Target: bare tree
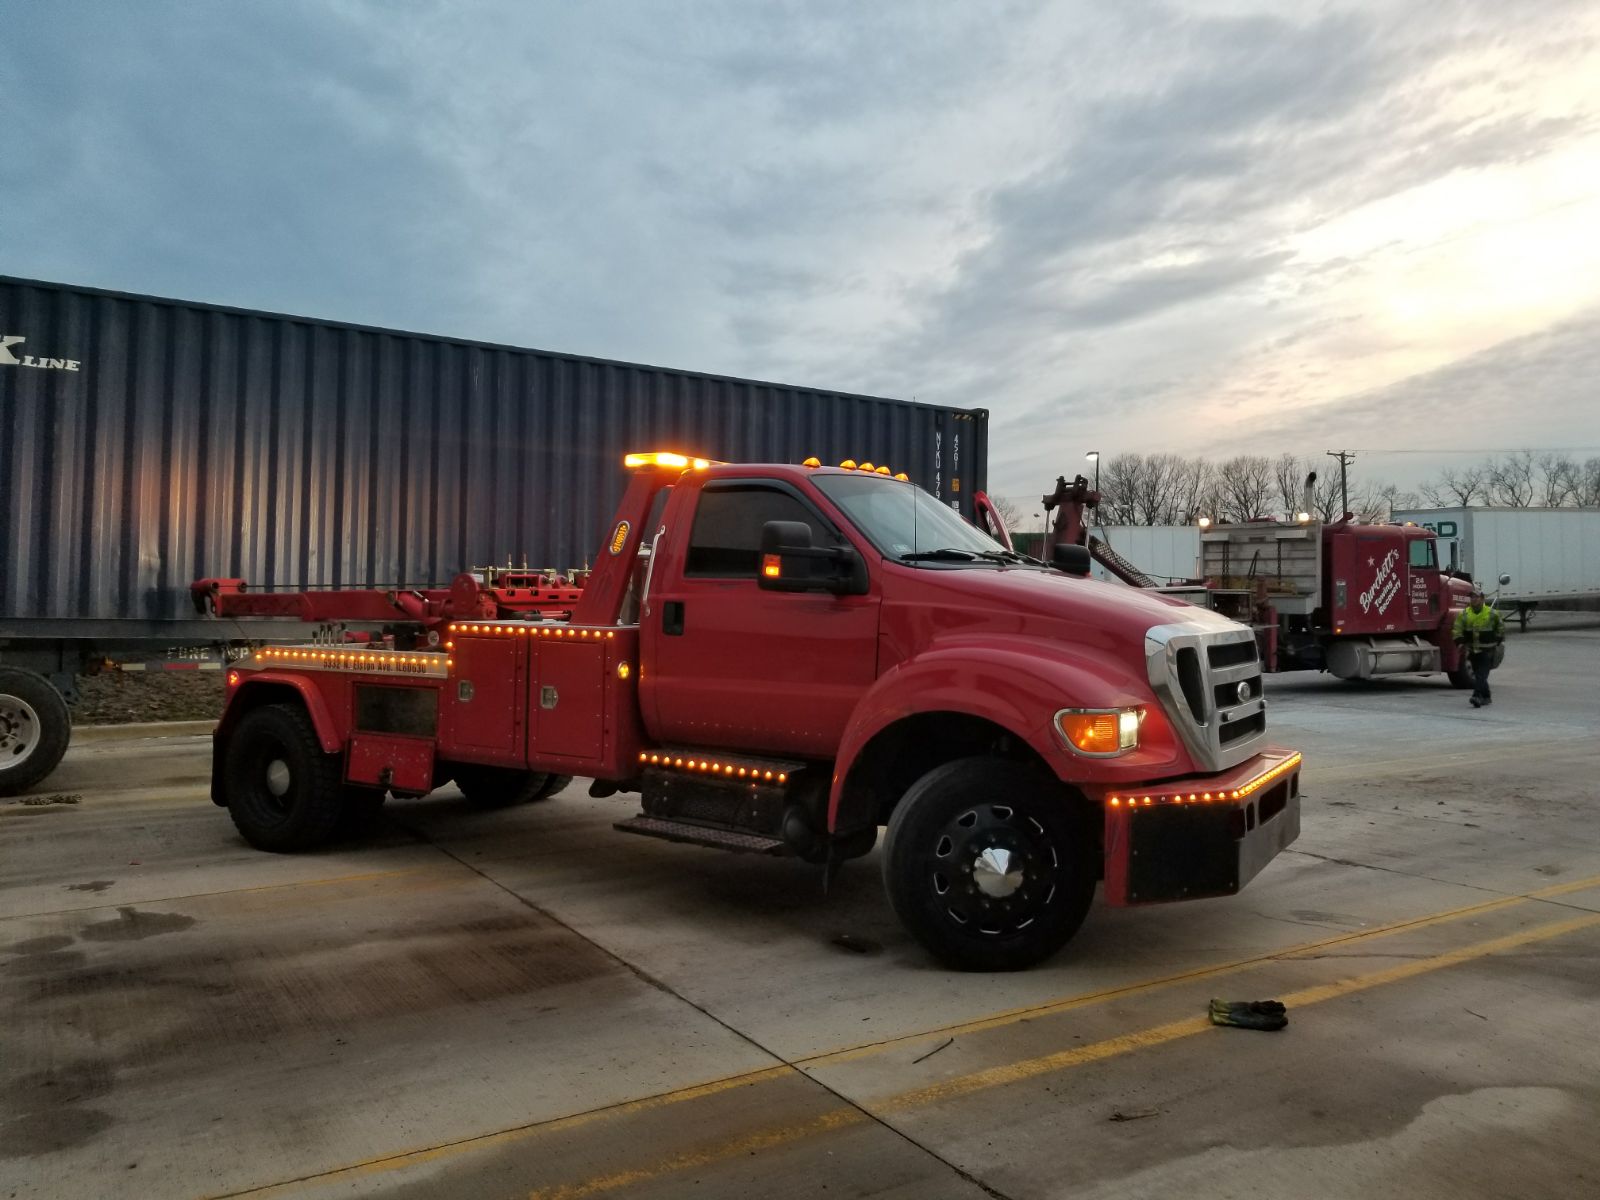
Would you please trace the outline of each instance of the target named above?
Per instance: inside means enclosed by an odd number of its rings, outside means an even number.
[[[1182,457],[1169,453],[1162,453],[1145,456],[1143,474],[1136,492],[1139,523],[1146,525],[1173,524],[1177,521],[1177,510],[1186,472],[1186,463]]]
[[[1484,465],[1475,465],[1456,468],[1444,468],[1439,476],[1420,485],[1420,493],[1429,505],[1436,507],[1464,507],[1472,504],[1475,499],[1487,499],[1488,475]]]
[[[1547,453],[1540,456],[1536,463],[1539,475],[1538,499],[1542,506],[1557,507],[1576,502],[1575,497],[1580,489],[1582,468],[1573,460],[1562,455]]]
[[[1513,507],[1526,507],[1532,505],[1536,492],[1534,457],[1530,451],[1519,451],[1486,462],[1487,488],[1490,498],[1498,504]]]
[[[1221,495],[1231,520],[1246,521],[1262,515],[1272,490],[1273,478],[1273,464],[1266,456],[1238,455],[1223,462],[1217,469]]]
[[[1329,522],[1341,519],[1343,515],[1343,499],[1339,477],[1336,472],[1321,472],[1314,488],[1312,502],[1313,515],[1322,521]]]
[[[1215,473],[1213,466],[1207,459],[1197,457],[1184,460],[1182,475],[1175,485],[1175,499],[1172,524],[1191,524],[1203,515],[1212,515],[1217,509],[1214,501]]]
[[[1586,507],[1600,507],[1600,457],[1591,457],[1585,461],[1577,471],[1577,481],[1574,502],[1578,505]]]
[[[1101,462],[1102,472],[1100,519],[1109,524],[1139,524],[1137,517],[1139,495],[1144,485],[1145,460],[1141,454],[1120,454]]]
[[[1283,514],[1292,514],[1301,510],[1305,475],[1308,469],[1303,469],[1300,458],[1290,453],[1283,453],[1273,463],[1278,500]]]
[[[1025,514],[1023,506],[1013,499],[1006,497],[991,495],[989,499],[1005,524],[1008,531],[1015,533],[1022,531]]]

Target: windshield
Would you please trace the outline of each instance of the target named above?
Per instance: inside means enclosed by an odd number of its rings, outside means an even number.
[[[973,556],[998,555],[1010,556],[1004,547],[918,487],[899,481],[866,475],[816,475],[813,481],[885,555],[896,558],[945,550],[963,551]]]

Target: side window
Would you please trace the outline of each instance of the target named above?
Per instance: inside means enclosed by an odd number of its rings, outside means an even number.
[[[811,509],[786,491],[753,485],[702,491],[691,532],[685,570],[687,576],[754,579],[757,575],[763,525],[774,520],[803,522],[811,527],[814,545],[833,545],[838,540]]]
[[[1437,569],[1436,541],[1431,538],[1414,540],[1409,543],[1409,566],[1414,569]]]

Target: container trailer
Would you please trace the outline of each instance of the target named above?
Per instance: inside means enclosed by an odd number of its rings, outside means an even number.
[[[631,445],[655,440],[718,458],[796,461],[808,454],[866,454],[903,465],[934,496],[966,513],[985,480],[987,413],[175,300],[0,276],[0,794],[15,794],[41,782],[67,747],[69,698],[80,674],[109,665],[216,668],[254,643],[303,637],[301,600],[283,599],[278,615],[220,622],[195,610],[194,581],[216,581],[214,596],[231,616],[272,608],[271,596],[307,597],[337,618],[334,593],[351,593],[351,627],[414,626],[403,608],[414,595],[447,592],[463,574],[492,590],[485,564],[514,563],[548,577],[580,575],[621,492],[613,463]]]

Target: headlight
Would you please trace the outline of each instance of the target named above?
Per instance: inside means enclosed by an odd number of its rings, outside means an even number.
[[[1123,709],[1063,709],[1055,715],[1056,727],[1070,749],[1080,754],[1093,757],[1110,757],[1127,753],[1137,747],[1144,711],[1139,708]]]

